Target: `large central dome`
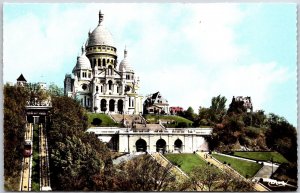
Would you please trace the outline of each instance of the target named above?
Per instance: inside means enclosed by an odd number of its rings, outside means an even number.
[[[98,26],[94,29],[92,33],[89,33],[89,35],[87,47],[98,45],[105,45],[115,47],[114,44],[114,42],[111,33],[104,27],[102,23],[103,19],[103,13],[102,15],[100,11],[99,16],[99,22]]]

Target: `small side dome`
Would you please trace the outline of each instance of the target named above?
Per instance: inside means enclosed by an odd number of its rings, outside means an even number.
[[[82,52],[81,56],[78,56],[77,58],[77,62],[75,67],[74,67],[72,72],[74,73],[77,70],[83,69],[88,70],[92,70],[90,62],[88,58],[86,57],[84,47],[82,47]]]
[[[120,63],[119,67],[119,71],[133,72],[133,69],[129,62],[128,58],[127,57],[127,51],[125,47],[124,54],[124,58]]]

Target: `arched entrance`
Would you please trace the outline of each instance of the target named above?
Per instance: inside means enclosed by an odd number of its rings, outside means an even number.
[[[118,112],[121,113],[123,112],[123,100],[119,99],[118,102]]]
[[[174,150],[177,151],[181,152],[182,150],[182,144],[183,144],[181,140],[179,139],[177,139],[174,143]]]
[[[112,98],[109,102],[109,111],[113,112],[115,109],[115,100],[113,99]]]
[[[101,111],[106,111],[107,109],[106,104],[107,106],[106,102],[105,98],[104,100],[103,98],[101,101]]]
[[[139,139],[138,141],[137,139],[135,146],[136,144],[136,151],[139,152],[146,152],[147,148],[147,144],[145,140],[143,139]]]
[[[159,139],[156,143],[156,151],[159,152],[164,153],[166,150],[166,141],[163,139]]]

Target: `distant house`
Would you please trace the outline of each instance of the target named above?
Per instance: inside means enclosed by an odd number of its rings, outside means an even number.
[[[179,112],[183,112],[183,108],[181,107],[180,107],[176,106],[178,107],[171,107],[169,108],[170,112],[170,114],[175,115],[179,113]]]
[[[27,83],[26,79],[24,77],[22,73],[17,79],[17,86],[25,86]]]
[[[229,106],[229,110],[239,108],[245,109],[243,110],[247,112],[251,112],[253,111],[253,107],[251,99],[252,98],[248,96],[246,97],[239,96],[235,97],[233,96],[231,104]]]
[[[160,92],[156,92],[156,93],[148,95],[145,100],[143,105],[144,107],[144,113],[147,114],[168,114],[170,113],[169,109],[169,105],[167,100],[161,96]]]

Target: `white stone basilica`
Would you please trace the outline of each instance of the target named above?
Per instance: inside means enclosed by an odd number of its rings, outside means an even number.
[[[99,15],[99,24],[93,31],[88,33],[88,38],[84,46],[82,46],[82,51],[81,55],[77,57],[77,62],[71,74],[66,74],[64,82],[64,91],[66,95],[80,101],[83,107],[95,112],[110,113],[140,114],[143,110],[142,96],[138,94],[139,84],[139,80],[128,60],[126,47],[124,51],[124,58],[118,66],[118,60],[117,51],[111,34],[103,25],[103,15],[100,10]]]

